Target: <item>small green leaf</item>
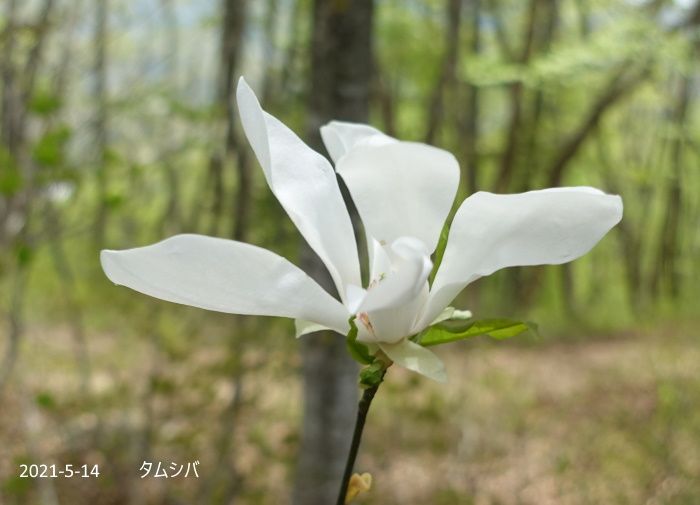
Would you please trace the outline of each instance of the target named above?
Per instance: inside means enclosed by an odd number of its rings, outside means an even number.
[[[358,329],[354,322],[355,316],[353,317],[349,319],[350,329],[346,339],[346,343],[348,350],[353,358],[360,363],[366,365],[374,363],[374,358],[370,353],[368,347],[357,341]]]
[[[423,331],[418,337],[418,342],[424,346],[433,346],[473,337],[485,335],[498,340],[510,338],[518,335],[528,330],[536,331],[536,324],[529,322],[525,322],[506,319],[487,319],[478,321],[468,320],[463,320],[455,322],[444,322],[430,327]]]
[[[53,409],[56,405],[55,399],[50,393],[46,392],[39,392],[35,397],[35,401],[37,405],[43,408],[48,409]]]
[[[34,256],[34,252],[31,246],[25,242],[21,242],[16,245],[16,253],[17,261],[20,266],[25,266],[30,263]]]
[[[103,202],[107,208],[114,209],[119,208],[125,201],[125,197],[121,193],[113,192],[109,192],[103,197]]]
[[[61,108],[62,104],[60,97],[47,90],[40,90],[34,94],[28,106],[29,110],[35,114],[41,116],[47,116],[57,111]]]
[[[0,146],[0,194],[4,195],[11,196],[21,189],[23,182],[22,174],[13,157],[8,150]]]
[[[22,173],[13,166],[8,167],[4,167],[4,170],[0,174],[0,194],[8,196],[11,196],[17,193],[21,188],[23,184]]]
[[[70,137],[71,133],[69,128],[65,126],[60,126],[46,132],[37,142],[33,150],[33,157],[36,162],[46,167],[56,167],[64,162],[65,148]]]
[[[441,231],[441,232],[434,256],[434,260],[433,263],[434,265],[429,277],[429,282],[431,286],[442,261],[443,256],[446,248],[449,234],[450,227],[449,222],[446,221]]]

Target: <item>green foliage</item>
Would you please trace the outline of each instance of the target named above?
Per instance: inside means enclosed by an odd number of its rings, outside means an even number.
[[[59,125],[46,131],[42,137],[36,143],[33,150],[33,158],[40,164],[46,167],[56,167],[63,164],[65,160],[65,150],[71,135],[71,129],[65,125]]]
[[[22,174],[10,153],[0,145],[0,195],[11,196],[17,193],[21,188],[23,183]]]
[[[42,391],[37,393],[35,397],[35,401],[38,406],[48,410],[54,409],[56,406],[56,401],[54,397],[50,392],[46,391]]]
[[[103,201],[107,208],[116,209],[122,206],[125,202],[125,198],[123,194],[119,192],[115,191],[111,191],[104,195],[104,199]]]
[[[528,330],[536,331],[536,324],[529,322],[524,322],[507,319],[485,319],[483,320],[470,320],[446,321],[432,326],[421,332],[417,338],[418,343],[424,346],[433,346],[484,335],[498,340],[502,340],[514,337]]]
[[[353,358],[361,364],[372,364],[375,360],[373,356],[371,355],[367,346],[357,341],[358,330],[355,321],[355,315],[349,319],[350,328],[351,328],[346,338],[346,342],[347,348]]]
[[[36,115],[44,117],[52,114],[60,110],[63,104],[62,103],[61,97],[50,91],[45,89],[40,89],[33,95],[28,105],[28,110]]]
[[[22,267],[27,266],[34,258],[35,252],[32,246],[26,242],[20,241],[15,245],[16,257],[18,265]]]
[[[696,92],[691,93],[685,124],[676,119],[680,80],[697,74],[698,63],[689,30],[668,31],[669,19],[651,11],[656,2],[605,0],[558,2],[552,40],[544,40],[550,2],[537,2],[531,56],[521,63],[530,1],[464,2],[456,74],[444,83],[441,125],[432,143],[457,155],[463,182],[475,168],[476,189],[492,191],[509,141],[509,126],[514,116],[513,83],[523,83],[512,179],[502,192],[519,192],[548,186],[546,170],[588,117],[619,68],[652,67],[638,88],[608,108],[568,163],[560,185],[591,185],[624,196],[626,230],[616,229],[589,254],[569,266],[571,286],[565,287],[559,266],[503,271],[471,285],[454,305],[513,319],[441,322],[415,338],[428,347],[482,335],[501,340],[534,328],[523,319],[539,320],[556,346],[540,340],[526,346],[456,346],[443,354],[451,377],[448,391],[394,368],[374,409],[365,449],[378,461],[387,459],[451,470],[396,487],[378,474],[377,492],[367,503],[400,504],[416,490],[424,503],[538,501],[597,503],[698,503],[699,384],[693,366],[698,362],[697,277],[700,119]],[[10,314],[17,269],[29,271],[23,302],[26,332],[4,410],[0,446],[7,459],[26,450],[24,414],[42,416],[42,432],[35,435],[46,461],[77,463],[98,455],[112,467],[100,480],[53,480],[62,503],[119,501],[124,477],[135,472],[130,442],[140,441],[151,454],[213,458],[223,446],[211,423],[237,428],[232,443],[246,455],[240,501],[248,503],[282,502],[289,493],[284,479],[268,479],[266,475],[287,475],[297,457],[299,416],[298,347],[284,319],[245,317],[255,327],[232,326],[230,317],[149,299],[113,285],[101,272],[92,230],[98,208],[107,207],[104,248],[124,248],[152,243],[175,233],[190,232],[230,237],[235,216],[238,159],[247,158],[252,179],[247,242],[267,247],[295,262],[301,237],[267,186],[234,114],[238,141],[222,172],[220,220],[214,225],[215,190],[210,163],[212,153],[223,151],[223,116],[215,97],[215,45],[164,47],[166,18],[157,17],[140,40],[128,26],[109,42],[108,144],[102,156],[95,152],[92,39],[73,33],[74,55],[68,66],[65,95],[46,85],[61,71],[61,50],[46,50],[37,70],[37,88],[27,106],[28,129],[17,160],[0,146],[0,213],[8,208],[9,245],[0,251],[0,312]],[[369,123],[402,139],[423,141],[435,94],[445,68],[446,0],[377,1],[374,34],[376,65]],[[247,37],[243,68],[269,49],[272,56],[247,77],[271,84],[272,93],[261,104],[303,137],[309,117],[309,52],[312,1],[280,3],[277,37]],[[675,143],[682,142],[679,242],[676,265],[660,261],[669,190],[676,179],[673,157]],[[383,379],[382,353],[358,340],[353,321],[345,345],[362,367],[360,383],[368,388]],[[0,465],[0,494],[10,503],[38,503],[36,480],[15,478],[16,465]],[[223,18],[212,14],[203,24],[191,10],[175,26],[183,40],[215,40]],[[632,260],[623,244],[630,237],[640,257],[641,303],[634,309],[626,276]],[[84,332],[92,373],[88,395],[77,389],[79,332]],[[244,373],[240,418],[223,424],[237,372]],[[34,24],[23,22],[13,61],[20,62],[33,44]],[[45,188],[65,179],[80,190],[58,205]],[[51,16],[50,40],[68,41],[69,16]],[[476,117],[475,167],[466,163],[467,122]],[[481,39],[477,55],[472,51],[473,9],[479,2]],[[646,342],[639,338],[641,324],[672,321]],[[433,258],[432,282],[443,255],[449,228],[445,225]],[[670,274],[685,280],[679,296],[671,299],[664,285]],[[246,32],[262,34],[262,10],[246,18]],[[26,194],[31,199],[29,215],[15,219],[15,212]],[[213,486],[228,487],[231,479],[222,466],[223,480],[212,475]],[[184,501],[198,501],[169,485],[167,492]],[[689,316],[685,327],[678,320],[681,305]],[[504,488],[501,470],[506,471],[514,488]],[[468,100],[476,85],[477,111]],[[690,338],[676,343],[669,336],[682,333]],[[119,16],[123,5],[113,5],[109,16]],[[153,502],[168,500],[154,491]]]

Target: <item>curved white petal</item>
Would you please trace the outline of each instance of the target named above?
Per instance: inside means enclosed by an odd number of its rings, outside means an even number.
[[[445,321],[452,320],[467,320],[472,318],[472,313],[468,310],[458,310],[453,307],[449,306],[444,308],[432,322],[430,322],[429,326],[435,325]],[[422,330],[422,328],[416,330],[416,332]]]
[[[484,192],[475,193],[464,201],[454,218],[443,258],[432,287],[429,304],[421,319],[421,325],[427,325],[468,284],[477,278],[488,275],[504,267],[517,266],[566,263],[587,253],[622,218],[623,206],[620,196],[608,195],[591,187],[546,189],[518,194],[500,195]]]
[[[406,303],[415,299],[425,284],[432,267],[430,256],[422,242],[412,237],[401,237],[392,243],[391,252],[395,258],[391,263],[391,271],[381,273],[382,277],[374,280],[375,284],[368,289],[362,301],[357,308],[356,312],[367,312],[395,307]]]
[[[112,282],[163,300],[221,312],[241,314],[279,316],[313,321],[343,333],[347,331],[349,314],[344,306],[331,296],[306,274],[281,256],[256,246],[234,241],[197,235],[178,235],[149,246],[120,251],[103,250],[100,257],[103,270]]]
[[[337,163],[339,159],[356,146],[363,145],[380,145],[388,143],[397,142],[394,138],[386,135],[375,128],[365,124],[344,122],[340,121],[331,121],[320,128],[321,135],[327,150],[333,161]]]
[[[341,297],[345,297],[345,287],[349,284],[360,285],[360,273],[357,249],[353,230],[349,215],[342,198],[334,170],[325,158],[311,149],[285,125],[262,109],[254,93],[241,77],[237,89],[237,101],[244,131],[262,167],[269,186],[307,242],[328,268]]]
[[[377,280],[391,271],[391,260],[390,256],[387,252],[388,245],[381,245],[375,238],[370,238],[368,246],[370,259],[370,273],[369,271],[370,282]]]
[[[401,366],[419,373],[439,382],[443,383],[447,382],[447,376],[444,364],[433,352],[409,340],[404,340],[396,344],[387,344],[383,343],[379,344],[382,350],[392,361]]]
[[[314,322],[299,319],[295,319],[295,337],[298,338],[304,335],[318,331],[327,330],[332,329]]]
[[[358,336],[358,340],[365,342],[372,342],[395,343],[416,333],[413,329],[428,299],[429,291],[428,281],[425,281],[417,294],[404,303],[387,308],[376,310],[366,313],[367,320],[371,326],[368,332]]]
[[[368,235],[383,244],[387,244],[404,235],[419,238],[431,252],[435,249],[441,231],[457,190],[459,178],[459,168],[457,160],[449,152],[423,144],[408,142],[394,142],[378,145],[357,145],[338,160],[336,168],[346,184],[357,207]]]

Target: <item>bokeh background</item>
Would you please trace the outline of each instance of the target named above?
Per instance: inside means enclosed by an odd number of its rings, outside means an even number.
[[[321,150],[316,127],[330,118],[366,121],[399,138],[431,143],[454,152],[463,167],[458,202],[475,190],[514,192],[559,185],[590,185],[624,196],[625,218],[590,254],[570,265],[506,270],[474,283],[455,303],[481,317],[502,316],[537,321],[541,332],[501,342],[476,339],[439,348],[451,378],[446,387],[400,370],[392,370],[371,411],[357,470],[372,472],[375,484],[365,504],[700,504],[700,284],[700,109],[700,2],[682,0],[1,0],[0,19],[0,504],[329,504],[355,408],[355,368],[342,359],[342,339],[322,334],[295,342],[291,321],[216,314],[161,302],[112,285],[100,271],[98,250],[144,245],[184,231],[244,240],[279,252],[317,276],[318,264],[269,190],[242,133],[232,99],[237,77],[245,74],[266,107]],[[18,476],[20,463],[99,465],[100,478],[23,479]],[[142,462],[200,462],[198,478],[140,479]]]

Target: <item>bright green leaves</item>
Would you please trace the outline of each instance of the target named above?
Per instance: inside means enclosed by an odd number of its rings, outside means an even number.
[[[355,316],[349,318],[350,330],[346,338],[346,343],[348,350],[353,358],[360,363],[364,365],[368,365],[374,363],[374,357],[371,355],[367,346],[357,341],[358,329],[354,322]]]
[[[417,342],[424,346],[433,346],[483,335],[500,340],[507,339],[518,335],[528,330],[536,331],[537,326],[533,323],[504,319],[487,319],[483,320],[476,320],[446,321],[432,326],[426,329],[418,335]]]

